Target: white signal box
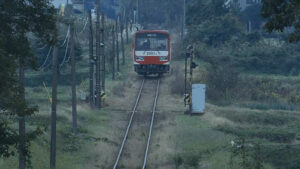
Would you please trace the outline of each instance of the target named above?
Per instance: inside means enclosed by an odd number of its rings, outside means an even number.
[[[206,85],[204,84],[193,84],[192,87],[192,113],[195,114],[204,114],[205,112],[205,99]]]

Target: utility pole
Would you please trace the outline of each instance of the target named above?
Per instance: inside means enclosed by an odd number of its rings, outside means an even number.
[[[182,27],[181,36],[181,40],[185,39],[184,38],[186,23],[186,0],[183,0],[183,17],[182,22],[183,20]]]
[[[104,43],[105,39],[105,24],[104,13],[102,13],[101,16],[101,41],[100,45],[101,49],[100,51],[101,55],[101,84],[102,85],[101,88],[102,89],[101,94],[101,99],[105,94],[105,41]],[[102,99],[101,100],[102,102]]]
[[[50,169],[55,169],[56,167],[56,114],[57,92],[57,53],[57,46],[54,46],[53,55],[53,65],[52,70],[53,68],[52,88],[52,97],[51,102],[52,100],[51,106],[52,104],[51,111],[51,134],[50,153]]]
[[[121,48],[122,52],[121,50],[122,54],[122,65],[125,65],[125,55],[124,42],[123,35],[124,25],[123,21],[124,23],[124,16],[125,15],[121,16],[120,21],[120,29],[121,43]]]
[[[93,39],[93,28],[92,17],[91,10],[89,10],[89,19],[90,29],[89,46],[89,52],[90,66],[90,70],[89,74],[90,78],[90,104],[91,108],[94,108],[94,102],[95,104],[94,100],[95,96],[93,95],[95,94],[94,91],[94,62],[95,64],[94,60],[94,56],[93,43],[94,42]]]
[[[116,32],[115,30],[116,34],[116,49],[117,63],[117,72],[120,72],[120,66],[119,61],[120,63],[119,52],[119,43],[118,38],[119,40],[118,33],[118,26],[119,14],[116,20]]]
[[[136,3],[137,8],[136,11],[137,9],[136,16],[136,26],[137,26],[139,19],[139,0],[136,1],[137,5]]]
[[[97,5],[96,9],[97,13],[96,26],[96,104],[97,108],[101,108],[101,85],[100,83],[101,79],[100,66],[101,68],[100,53],[100,20],[100,0],[97,0]]]
[[[116,42],[115,37],[116,33],[115,35],[115,28],[113,24],[112,31],[112,80],[115,80],[115,52],[116,54],[115,49],[115,44]]]
[[[26,133],[25,126],[25,120],[24,115],[19,115],[19,137],[20,141],[19,146],[19,169],[26,169],[25,148],[26,150],[25,141],[25,131]],[[21,104],[23,104],[20,106],[24,107],[25,101],[24,81],[25,77],[24,68],[24,59],[22,58],[20,58],[19,65],[19,74],[20,92],[20,96],[22,100]],[[24,111],[23,109],[20,110]],[[21,113],[20,111],[19,113]]]
[[[190,99],[189,110],[191,114],[192,112],[192,93],[193,77],[193,71],[194,67],[193,63],[194,64],[193,60],[194,56],[194,44],[191,48],[190,63]]]
[[[126,41],[127,45],[129,42],[129,38],[128,25],[128,17],[126,15]]]
[[[71,66],[72,84],[72,124],[73,134],[76,134],[77,132],[77,107],[76,90],[76,68],[74,46],[74,22],[72,19],[71,24],[71,29],[70,31],[71,35],[70,39],[71,37]]]
[[[195,53],[194,52],[194,45],[189,45],[187,48],[187,52],[185,58],[185,95],[184,102],[186,107],[187,103],[189,105],[189,109],[188,113],[192,113],[192,96],[193,78],[193,69],[195,69],[198,65],[193,61]],[[190,58],[189,71],[189,84],[187,84],[188,74],[187,76],[188,70],[187,71],[188,63],[188,58]]]

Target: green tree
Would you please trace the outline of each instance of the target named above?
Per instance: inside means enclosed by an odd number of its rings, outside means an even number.
[[[35,132],[29,133],[25,136],[25,124],[24,127],[24,133],[20,133],[20,136],[24,136],[25,138],[21,138],[11,126],[8,120],[12,117],[17,117],[21,120],[37,111],[37,107],[31,107],[27,105],[24,95],[24,87],[21,70],[30,68],[33,69],[37,69],[37,59],[33,54],[29,40],[29,36],[34,36],[38,38],[43,42],[53,46],[56,40],[56,20],[54,16],[56,12],[49,0],[11,0],[7,1],[0,1],[0,64],[0,76],[1,80],[0,85],[0,132],[0,157],[8,157],[15,154],[10,147],[14,146],[17,148],[21,140],[25,140],[26,144],[21,146],[27,150],[19,150],[20,156],[26,156],[21,163],[30,162],[29,159],[30,155],[28,149],[30,138],[33,138],[37,133]],[[17,70],[20,70],[20,82],[18,78]]]
[[[262,0],[262,9],[261,13],[263,17],[268,19],[267,23],[265,25],[265,29],[270,32],[276,31],[280,31],[283,32],[286,28],[290,28],[289,39],[292,42],[299,41],[300,39],[300,18],[299,14],[300,10],[300,1],[296,0]]]
[[[187,37],[193,41],[199,41],[204,42],[212,46],[218,46],[231,39],[236,36],[242,33],[243,29],[242,25],[239,19],[231,9],[230,6],[226,6],[225,0],[200,0],[190,6],[187,14],[187,23],[189,31],[189,36]]]

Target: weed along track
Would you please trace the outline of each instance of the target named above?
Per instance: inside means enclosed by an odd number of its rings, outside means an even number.
[[[145,169],[147,165],[147,161],[151,139],[153,126],[154,122],[157,103],[159,92],[160,80],[147,79],[143,79],[133,108],[131,114],[127,128],[119,151],[114,164],[113,169],[141,169]]]

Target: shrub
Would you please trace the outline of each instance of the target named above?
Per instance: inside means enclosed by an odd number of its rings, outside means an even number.
[[[239,78],[239,74],[237,70],[229,64],[219,64],[213,63],[211,67],[208,72],[206,83],[208,87],[207,89],[207,93],[208,99],[219,102],[220,103],[231,103],[235,95],[235,91],[234,91],[237,85]]]
[[[171,92],[175,94],[182,95],[185,93],[185,86],[184,82],[185,84],[184,74],[178,70],[180,69],[178,68],[176,68],[173,73],[175,74],[175,75],[171,82],[170,87]]]

